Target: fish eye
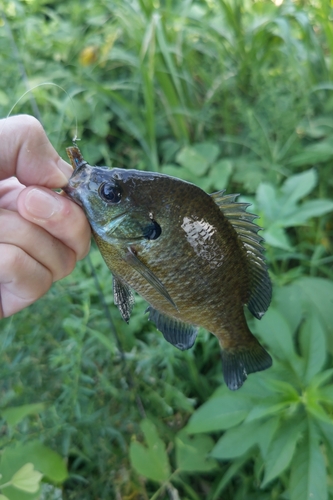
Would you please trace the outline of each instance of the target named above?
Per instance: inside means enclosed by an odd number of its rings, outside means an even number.
[[[104,182],[99,186],[99,190],[98,191],[100,196],[105,202],[115,204],[120,202],[122,194],[120,187],[112,183]]]

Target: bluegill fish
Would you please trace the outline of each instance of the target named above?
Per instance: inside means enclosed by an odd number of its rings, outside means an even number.
[[[209,195],[195,185],[173,177],[157,173],[93,166],[86,163],[77,147],[71,147],[66,149],[74,170],[65,191],[74,201],[81,205],[90,223],[94,237],[103,257],[113,276],[114,300],[124,320],[128,322],[134,302],[133,289],[147,300],[149,316],[168,342],[182,350],[192,348],[200,325],[218,337],[222,352],[223,376],[229,389],[235,390],[241,387],[248,374],[271,367],[272,359],[249,330],[244,314],[244,304],[256,318],[260,319],[270,304],[272,288],[267,269],[262,253],[261,238],[257,233],[261,229],[252,221],[257,217],[245,211],[249,204],[235,203],[236,195],[227,195],[222,191]]]

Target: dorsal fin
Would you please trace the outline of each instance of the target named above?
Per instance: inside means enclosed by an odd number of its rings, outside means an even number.
[[[247,306],[250,311],[256,318],[260,319],[267,309],[271,301],[272,287],[265,260],[262,254],[264,250],[261,244],[263,238],[258,233],[262,228],[257,225],[252,221],[259,217],[246,211],[250,203],[238,203],[235,201],[239,194],[233,194],[225,195],[225,190],[211,194],[211,196],[220,209],[230,222],[236,231],[245,248],[250,265],[251,282],[250,297]]]

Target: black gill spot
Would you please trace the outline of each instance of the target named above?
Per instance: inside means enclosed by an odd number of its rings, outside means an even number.
[[[161,234],[162,230],[161,227],[156,221],[152,220],[150,224],[149,224],[144,228],[143,229],[143,234],[144,238],[150,240],[154,240],[158,238]]]

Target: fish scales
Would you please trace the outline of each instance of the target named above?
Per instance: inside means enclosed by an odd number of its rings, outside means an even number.
[[[228,305],[235,300],[235,295],[240,294],[239,301],[245,303],[247,298],[248,276],[246,265],[237,272],[233,272],[233,268],[238,266],[239,258],[244,259],[244,252],[240,246],[234,231],[230,231],[230,223],[223,216],[214,202],[208,197],[203,201],[211,207],[204,206],[205,216],[197,221],[215,228],[213,235],[208,233],[208,238],[196,231],[188,232],[186,238],[182,237],[184,220],[189,218],[194,212],[198,198],[203,192],[194,185],[184,185],[180,189],[174,204],[168,207],[165,216],[169,223],[158,240],[149,244],[136,244],[136,250],[142,260],[163,283],[175,302],[178,311],[128,264],[126,265],[118,252],[113,250],[102,238],[95,237],[107,264],[113,273],[120,276],[154,307],[181,320],[200,325],[218,335],[224,324],[230,323],[235,335],[230,337],[230,342],[237,341],[237,324],[244,316]],[[163,184],[162,194],[156,187],[156,196],[163,201],[153,214],[158,221],[161,217],[160,211],[164,209],[163,192],[172,193],[178,180],[168,177]],[[186,211],[181,210],[177,197],[186,207]],[[238,334],[242,335],[244,324],[242,320]],[[230,310],[237,313],[229,318]],[[204,241],[206,245],[198,245],[198,241]],[[197,252],[197,246],[201,246],[203,251]],[[177,247],[175,241],[182,241]],[[224,335],[220,335],[222,344]],[[139,185],[137,189],[145,189]],[[205,258],[201,257],[205,250]],[[209,295],[207,299],[207,289],[209,289]],[[147,206],[149,212],[151,207]]]
[[[261,256],[260,237],[256,234],[259,228],[252,223],[254,217],[233,201],[235,197],[230,195],[223,197],[223,193],[209,195],[195,185],[170,176],[155,173],[100,167],[92,167],[84,161],[77,147],[67,148],[74,170],[65,192],[83,207],[91,225],[94,237],[106,263],[113,274],[116,285],[115,300],[125,320],[129,321],[131,288],[146,299],[149,304],[149,316],[168,341],[182,350],[192,346],[199,326],[203,327],[218,337],[222,350],[223,370],[226,383],[230,389],[239,389],[249,373],[268,368],[271,364],[271,358],[248,329],[244,314],[243,306],[247,304],[254,315],[260,319],[270,302],[271,286],[264,260]],[[249,242],[249,235],[253,240],[253,248]]]

